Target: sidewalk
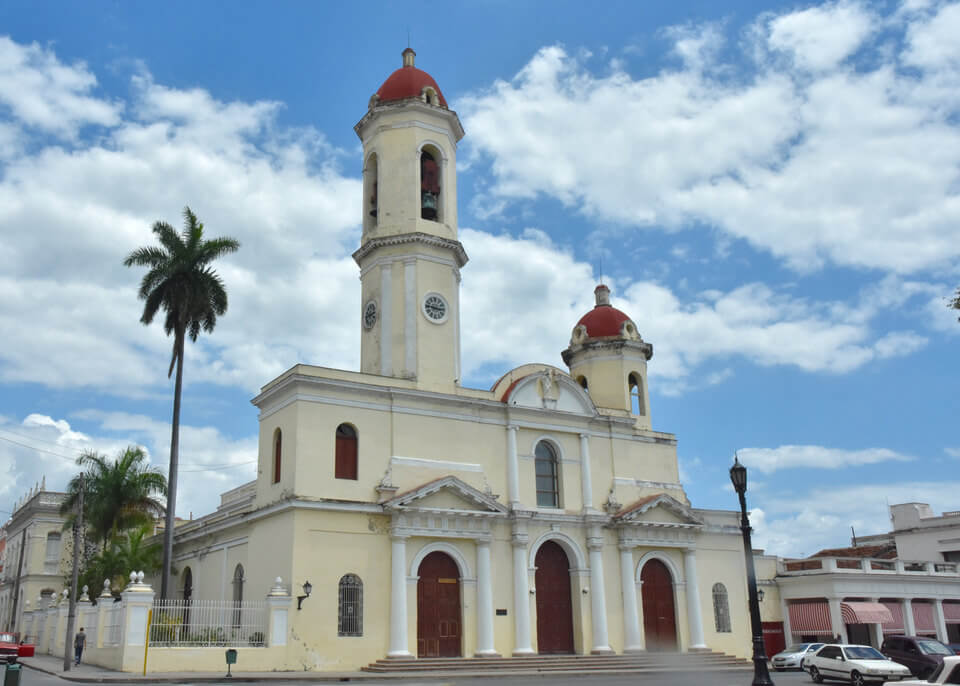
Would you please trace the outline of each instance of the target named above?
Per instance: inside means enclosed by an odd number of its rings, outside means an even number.
[[[315,671],[293,672],[247,672],[232,670],[232,679],[226,680],[226,664],[220,672],[174,672],[152,673],[148,671],[146,677],[139,672],[118,672],[94,665],[82,664],[72,666],[69,672],[63,672],[63,656],[42,655],[18,660],[24,667],[60,677],[65,680],[84,683],[204,683],[232,681],[249,682],[321,682],[386,681],[399,678],[410,679],[410,674],[379,674],[363,672],[319,672]],[[444,675],[434,674],[422,678],[443,679]]]

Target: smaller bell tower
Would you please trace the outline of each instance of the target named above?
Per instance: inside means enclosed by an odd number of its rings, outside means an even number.
[[[634,416],[636,428],[650,430],[651,426],[647,380],[647,362],[653,355],[653,346],[642,339],[635,324],[627,315],[610,304],[610,289],[601,283],[595,290],[596,306],[581,318],[573,330],[569,346],[561,355],[569,368],[571,376],[589,393],[596,406],[620,414],[628,414]]]
[[[421,389],[450,392],[460,384],[460,328],[459,293],[460,271],[469,259],[458,239],[456,188],[456,147],[464,132],[457,114],[449,108],[433,77],[415,66],[415,52],[408,47],[402,54],[402,63],[369,100],[367,112],[354,128],[363,145],[363,228],[360,248],[353,255],[361,271],[361,372],[414,380]]]

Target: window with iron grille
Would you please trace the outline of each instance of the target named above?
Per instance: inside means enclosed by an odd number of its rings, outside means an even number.
[[[728,597],[727,591],[725,587],[722,583],[715,583],[712,590],[716,631],[720,633],[728,633],[732,631],[731,626]]]
[[[363,608],[362,596],[363,592],[362,583],[359,577],[353,574],[347,574],[340,579],[339,588],[338,636],[363,636],[362,618]]]

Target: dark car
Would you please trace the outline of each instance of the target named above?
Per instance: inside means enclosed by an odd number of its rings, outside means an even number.
[[[908,667],[912,673],[922,679],[927,678],[943,661],[944,657],[954,655],[954,651],[942,643],[934,639],[911,636],[888,636],[884,640],[880,651],[893,660]]]

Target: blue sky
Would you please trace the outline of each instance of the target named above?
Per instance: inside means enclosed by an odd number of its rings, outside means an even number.
[[[179,516],[211,511],[218,493],[255,477],[257,419],[249,400],[260,386],[296,362],[355,369],[359,366],[359,278],[350,254],[359,244],[361,147],[351,127],[364,115],[369,97],[397,66],[409,32],[419,66],[433,75],[468,132],[458,151],[460,236],[470,257],[462,282],[463,353],[468,386],[486,388],[512,366],[533,361],[562,365],[559,355],[601,278],[655,350],[649,367],[653,428],[676,433],[686,492],[698,508],[735,508],[726,471],[736,450],[750,469],[757,545],[792,556],[847,544],[850,534],[887,531],[886,503],[923,501],[940,511],[958,508],[960,441],[956,429],[955,363],[960,324],[946,305],[960,278],[960,3],[909,0],[901,3],[471,3],[154,3],[6,2],[0,5],[0,401],[0,517],[43,475],[49,488],[62,488],[73,468],[70,458],[86,448],[112,453],[132,442],[143,444],[161,468],[167,463],[172,387],[165,374],[171,345],[159,325],[142,327],[135,293],[140,274],[120,265],[128,251],[151,240],[149,226],[159,218],[179,226],[182,207],[189,203],[213,235],[235,235],[244,248],[218,265],[230,292],[230,312],[187,355]]]

